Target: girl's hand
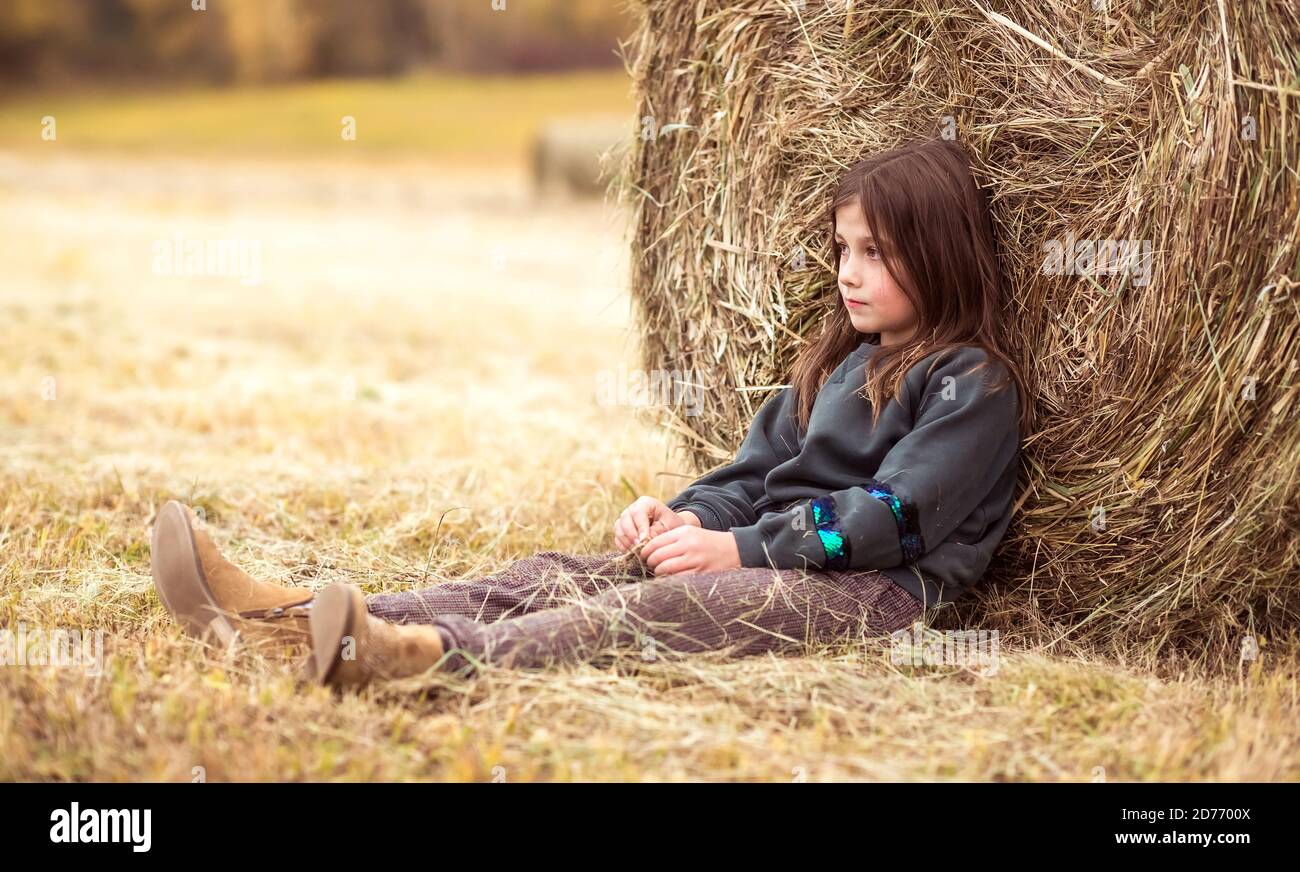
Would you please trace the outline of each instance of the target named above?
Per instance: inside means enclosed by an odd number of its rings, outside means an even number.
[[[688,522],[686,518],[675,513],[659,500],[646,496],[642,496],[632,503],[620,516],[614,526],[615,545],[621,551],[627,551],[639,542],[643,542],[669,530],[679,527]]]
[[[681,525],[660,534],[649,541],[641,551],[641,557],[657,576],[671,575],[683,572],[697,572],[716,571],[737,568],[741,566],[736,539],[732,533],[709,530],[689,525]]]

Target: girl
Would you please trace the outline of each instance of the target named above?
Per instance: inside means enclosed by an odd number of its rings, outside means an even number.
[[[722,651],[741,656],[894,631],[920,618],[927,606],[954,601],[978,581],[1011,520],[1021,429],[1030,426],[1022,378],[1005,350],[1000,321],[1002,290],[987,202],[970,171],[968,155],[957,143],[935,139],[875,155],[850,168],[828,207],[829,245],[838,267],[837,289],[819,335],[795,360],[790,380],[761,407],[733,462],[697,480],[667,503],[642,496],[614,524],[614,551],[588,556],[547,551],[516,562],[499,574],[407,592],[366,596],[353,584],[335,583],[318,594],[256,581],[225,560],[185,506],[164,505],[155,524],[152,558],[155,583],[167,608],[191,630],[229,640],[240,632],[309,637],[312,649],[308,672],[318,682],[347,687],[418,674],[434,667],[471,673],[485,663],[525,667],[593,659],[607,650],[632,648],[650,659],[661,648],[678,652]]]

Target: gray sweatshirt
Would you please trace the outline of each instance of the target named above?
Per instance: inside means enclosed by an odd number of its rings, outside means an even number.
[[[978,372],[967,371],[989,357],[983,349],[968,347],[930,354],[907,371],[900,403],[891,398],[872,429],[870,402],[863,393],[866,359],[881,347],[865,340],[829,377],[816,398],[806,433],[797,427],[793,388],[783,387],[760,408],[733,462],[698,479],[667,504],[674,511],[692,510],[704,528],[734,533],[742,566],[818,570],[880,570],[928,606],[955,600],[981,577],[1010,522],[1019,456],[1019,397],[1013,383],[997,391],[989,390],[1007,371],[996,358]],[[938,357],[944,358],[927,376],[927,370]]]

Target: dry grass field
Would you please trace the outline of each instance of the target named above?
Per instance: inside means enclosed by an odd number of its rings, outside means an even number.
[[[1072,650],[1002,651],[997,670],[891,664],[884,647],[847,644],[791,658],[639,660],[538,672],[495,670],[477,680],[418,681],[343,695],[299,683],[299,660],[280,651],[207,649],[173,626],[150,585],[147,522],[169,497],[202,507],[213,534],[252,573],[314,588],[345,579],[382,592],[490,572],[539,549],[608,550],[615,516],[638,493],[669,497],[692,477],[664,437],[633,406],[598,403],[595,374],[637,366],[626,284],[625,218],[612,204],[532,202],[515,165],[486,170],[420,162],[226,161],[22,149],[0,155],[0,627],[103,631],[103,668],[0,666],[0,780],[761,780],[1293,780],[1300,776],[1298,661],[1265,648],[1236,675],[1211,679],[1169,668],[1157,675]],[[178,275],[157,263],[157,243],[180,239],[255,241],[258,254],[236,275]]]

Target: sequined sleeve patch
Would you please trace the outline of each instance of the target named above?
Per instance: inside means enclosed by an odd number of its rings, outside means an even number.
[[[849,564],[849,541],[840,528],[840,522],[835,513],[832,497],[826,496],[811,500],[814,525],[826,555],[825,569],[840,569],[847,568]]]
[[[914,504],[897,496],[888,484],[870,478],[864,486],[871,495],[885,503],[890,509],[895,518],[898,527],[900,544],[904,563],[910,563],[920,558],[925,552],[916,509]]]

